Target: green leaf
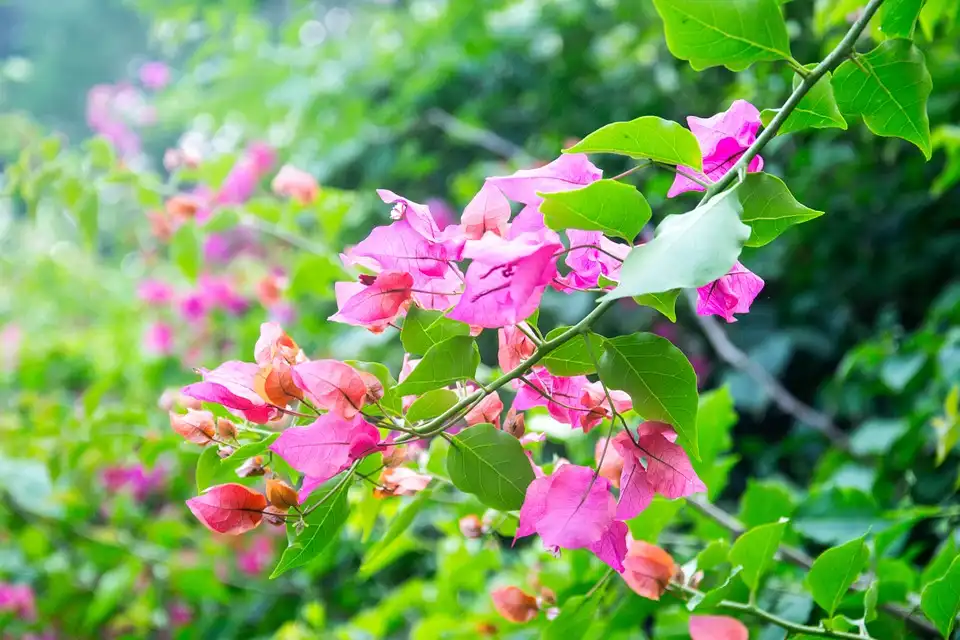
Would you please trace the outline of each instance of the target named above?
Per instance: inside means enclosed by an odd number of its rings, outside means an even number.
[[[451,444],[447,457],[447,470],[454,485],[463,492],[473,494],[485,505],[500,510],[510,510],[519,509],[523,503],[527,487],[534,480],[534,473],[518,439],[496,428],[491,424],[485,423],[468,428],[455,436],[448,437]]]
[[[917,20],[925,0],[888,0],[880,7],[881,23],[880,29],[887,38],[901,38],[912,39]]]
[[[885,520],[873,496],[858,489],[831,488],[812,492],[796,511],[791,522],[791,527],[799,533],[821,544],[835,544],[863,534],[870,530],[877,532],[884,530],[889,526],[889,522]]]
[[[367,578],[386,566],[385,559],[392,556],[391,548],[398,544],[402,535],[410,526],[416,517],[428,503],[432,490],[428,489],[419,493],[414,499],[404,506],[391,522],[383,536],[366,552],[358,572],[361,578]]]
[[[951,534],[946,539],[922,572],[920,580],[921,584],[925,585],[941,578],[945,575],[954,559],[960,556],[960,552],[956,540],[956,534]]]
[[[790,113],[777,131],[777,135],[781,135],[812,128],[820,129],[825,128],[834,128],[847,129],[847,124],[837,104],[832,83],[832,75],[828,72],[813,86]],[[765,109],[760,114],[761,121],[766,128],[777,114],[780,109]],[[793,76],[793,90],[799,86],[803,79],[799,74]],[[805,65],[806,69],[811,70],[816,65]]]
[[[335,489],[335,493],[331,495],[319,489],[314,495],[320,494],[317,500],[310,500],[303,506],[307,509],[322,501],[305,519],[307,525],[299,535],[295,537],[284,551],[278,564],[269,577],[273,579],[294,568],[305,565],[318,556],[334,539],[345,522],[349,513],[347,495],[351,483],[348,479]]]
[[[610,153],[674,165],[690,166],[698,171],[702,171],[702,156],[698,141],[693,133],[678,123],[653,116],[643,116],[630,121],[608,124],[589,134],[571,148],[565,149],[563,153]]]
[[[614,291],[607,294],[603,299],[615,299],[670,291],[674,289],[700,287],[725,275],[735,263],[744,244],[750,236],[751,229],[740,221],[741,206],[733,190],[710,199],[706,204],[684,214],[667,216],[659,225],[652,240],[631,250],[621,268],[621,281]]]
[[[198,494],[203,492],[213,484],[214,480],[221,469],[221,461],[217,452],[217,447],[212,445],[204,448],[199,456],[195,473],[195,477]]]
[[[577,335],[544,357],[542,362],[551,374],[558,376],[570,376],[591,374],[595,372],[594,360],[591,356],[584,335]],[[599,358],[604,338],[592,332],[589,334],[590,344],[594,351],[594,357]],[[571,328],[563,326],[554,329],[545,336],[545,340],[550,341]]]
[[[668,48],[675,57],[689,61],[694,70],[723,65],[735,71],[743,70],[755,62],[791,59],[789,37],[777,0],[654,0],[654,4],[663,21]]]
[[[189,280],[197,280],[202,260],[201,255],[201,243],[195,225],[187,223],[180,226],[174,234],[170,242],[170,258]]]
[[[871,622],[877,618],[877,607],[879,596],[879,581],[873,581],[867,590],[864,595],[864,622]]]
[[[710,464],[717,460],[722,454],[730,450],[732,446],[731,429],[738,423],[738,415],[735,410],[733,397],[728,387],[722,387],[700,395],[697,417],[698,442],[703,465]]]
[[[75,212],[77,223],[86,246],[91,249],[95,249],[97,245],[99,217],[99,195],[94,191],[85,194],[76,205]]]
[[[723,539],[710,541],[696,557],[696,567],[698,571],[708,571],[721,565],[727,562],[731,547],[728,541]]]
[[[676,515],[684,505],[684,500],[668,500],[662,496],[654,496],[650,504],[636,517],[627,523],[634,539],[653,543],[657,542],[660,534],[667,526],[673,522]]]
[[[676,302],[681,292],[680,288],[664,292],[640,295],[633,298],[638,305],[650,307],[662,314],[672,322],[676,322]]]
[[[740,566],[735,566],[722,584],[704,593],[693,596],[687,602],[687,610],[692,612],[698,609],[705,610],[709,610],[718,606],[727,596],[735,585],[734,578],[741,573],[742,569]]]
[[[789,517],[796,507],[794,496],[785,485],[773,480],[756,480],[750,479],[747,484],[747,488],[741,499],[739,518],[746,526],[753,527],[763,524],[777,522],[780,518]]]
[[[425,354],[430,348],[443,341],[456,336],[468,336],[471,330],[467,324],[447,318],[439,311],[424,310],[417,307],[411,307],[404,320],[401,330],[401,341],[405,350],[410,354],[419,355]]]
[[[811,209],[798,202],[780,178],[763,172],[748,174],[736,190],[742,209],[741,220],[751,228],[751,234],[745,245],[752,247],[764,246],[779,236],[790,227],[820,217],[824,212]]]
[[[395,390],[397,383],[386,366],[380,363],[351,360],[346,360],[345,363],[360,371],[364,371],[373,375],[380,381],[384,389],[384,395],[380,401],[380,405],[396,416],[402,415],[402,397],[396,394]]]
[[[590,627],[597,618],[602,592],[606,586],[606,582],[600,593],[595,593],[590,596],[572,596],[564,602],[559,615],[545,627],[541,636],[541,640],[570,640],[574,638],[583,638]]]
[[[757,590],[762,577],[768,570],[773,563],[774,556],[779,546],[786,525],[785,521],[765,524],[750,529],[737,538],[730,551],[729,559],[732,564],[742,566],[741,577],[754,594]]]
[[[904,419],[871,418],[864,422],[852,433],[849,443],[851,452],[858,456],[865,456],[873,454],[883,454],[889,451],[895,442],[906,433],[910,424]]]
[[[817,604],[832,616],[849,588],[866,565],[869,558],[869,552],[863,536],[824,551],[814,562],[805,580],[805,584]]]
[[[458,402],[458,396],[454,391],[447,389],[435,389],[424,394],[411,405],[406,415],[407,420],[412,423],[429,420],[438,416]]]
[[[940,578],[926,585],[921,594],[921,607],[924,613],[936,626],[945,638],[949,638],[953,629],[956,617],[960,614],[960,557],[956,557],[945,574]]]
[[[633,186],[613,180],[599,180],[579,189],[550,193],[537,194],[545,198],[540,208],[547,226],[557,231],[572,229],[601,232],[607,236],[623,238],[631,245],[651,216],[651,209],[643,195]]]
[[[240,220],[239,215],[236,210],[229,208],[222,208],[217,210],[203,226],[204,231],[210,233],[220,233],[231,230],[239,224]]]
[[[834,75],[833,83],[837,101],[842,111],[862,116],[867,127],[875,134],[887,137],[899,137],[915,144],[929,161],[932,153],[929,122],[926,109],[927,99],[932,89],[932,83],[922,52],[908,40],[898,39],[885,41],[868,54],[856,56],[857,63],[849,59],[839,66]]]
[[[99,170],[104,171],[108,170],[116,166],[116,155],[112,145],[105,137],[97,136],[84,141],[83,146],[89,155],[89,159],[92,167]]]
[[[648,333],[636,333],[607,340],[600,361],[599,376],[609,388],[626,391],[631,397],[634,410],[647,420],[653,420],[671,424],[677,432],[682,444],[695,459],[700,457],[697,433],[697,415],[698,403],[696,374],[684,354],[667,339]]]
[[[280,433],[273,433],[258,441],[246,444],[235,449],[234,453],[227,458],[222,460],[222,464],[235,464],[237,466],[244,461],[255,456],[261,455],[266,452],[269,446],[279,438]]]
[[[426,351],[422,359],[407,378],[393,390],[398,396],[417,395],[446,386],[460,380],[473,378],[480,361],[479,351],[473,338],[469,336],[456,336],[439,342]]]

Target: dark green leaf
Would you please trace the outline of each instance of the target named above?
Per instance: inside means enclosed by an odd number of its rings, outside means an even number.
[[[960,552],[956,540],[956,533],[951,533],[944,541],[934,556],[924,569],[920,579],[921,584],[924,585],[941,578],[946,574],[950,565],[956,557],[960,556]]]
[[[214,480],[221,470],[221,461],[217,452],[217,446],[211,445],[203,449],[198,459],[195,475],[196,484],[198,493],[202,493],[212,485]]]
[[[656,8],[663,20],[668,48],[675,57],[688,61],[695,70],[724,65],[733,70],[743,70],[755,62],[791,59],[789,38],[779,5],[775,0],[653,0]]]
[[[463,492],[473,494],[485,505],[501,510],[519,509],[523,503],[527,487],[534,480],[534,473],[518,439],[486,423],[468,428],[450,439],[451,444],[447,457],[447,470],[454,485]]]
[[[826,73],[807,93],[790,113],[778,130],[777,135],[785,134],[812,128],[834,128],[847,129],[847,124],[837,104],[832,83],[832,77],[830,73]],[[762,124],[767,128],[780,109],[764,109],[760,115]],[[794,74],[793,85],[794,91],[802,81],[802,77]],[[807,70],[811,69],[816,65],[806,65]]]
[[[683,500],[670,500],[660,496],[655,496],[649,505],[636,517],[627,523],[632,535],[635,539],[653,543],[657,542],[660,534],[674,519],[676,515],[684,505]]]
[[[708,571],[727,562],[731,547],[729,541],[722,539],[710,541],[696,557],[696,566],[698,571]]]
[[[545,627],[541,636],[542,640],[570,640],[574,638],[583,638],[590,627],[597,617],[602,593],[595,593],[590,596],[573,596],[566,600],[561,607],[559,615]]]
[[[876,533],[887,528],[889,522],[885,520],[873,497],[861,490],[833,488],[833,489],[814,491],[799,507],[792,518],[791,527],[800,534],[822,544],[834,544],[864,534],[871,529]]]
[[[417,395],[436,389],[444,387],[457,381],[474,378],[480,359],[479,351],[473,338],[469,336],[456,336],[439,342],[430,348],[408,377],[394,389],[397,396]]]
[[[833,84],[838,104],[843,111],[862,116],[867,127],[874,133],[881,136],[904,138],[919,147],[926,158],[930,159],[932,153],[929,123],[926,109],[927,99],[932,89],[932,83],[922,52],[908,40],[887,40],[869,53],[857,56],[856,63],[850,59],[839,66],[834,75]]]
[[[621,238],[632,244],[634,240],[651,216],[651,209],[643,195],[633,186],[613,180],[598,180],[581,189],[541,194],[545,201],[539,206],[547,226],[557,231],[572,229],[601,232],[607,236]]]
[[[754,594],[759,586],[760,580],[773,563],[774,556],[779,546],[785,527],[785,522],[776,522],[757,526],[747,531],[737,538],[730,551],[729,559],[732,564],[742,566],[741,577]]]
[[[704,593],[695,595],[687,601],[687,609],[692,612],[699,609],[707,611],[716,607],[725,599],[733,588],[735,583],[734,578],[741,573],[742,569],[740,566],[735,566],[723,583],[715,588]]]
[[[620,284],[604,298],[613,299],[665,292],[680,288],[700,287],[725,275],[735,263],[744,244],[750,236],[751,229],[740,221],[740,203],[734,192],[729,191],[684,214],[667,216],[659,225],[652,240],[631,250],[622,267]]]
[[[633,298],[638,305],[650,307],[662,314],[672,322],[676,322],[676,302],[681,290],[675,289],[666,292],[645,294]]]
[[[170,241],[170,258],[189,280],[197,280],[202,260],[201,253],[201,245],[195,225],[191,223],[184,223],[177,229]]]
[[[781,518],[790,516],[796,507],[795,501],[792,494],[784,484],[774,480],[748,480],[747,488],[741,499],[739,518],[746,526],[753,527],[763,524],[776,522]]]
[[[916,23],[925,0],[888,0],[880,7],[881,21],[881,31],[889,38],[901,38],[912,39]]]
[[[604,345],[604,352],[601,358],[599,374],[608,387],[625,391],[631,396],[634,410],[646,419],[668,423],[674,427],[690,455],[699,459],[700,455],[697,433],[697,415],[698,403],[696,374],[684,354],[667,339],[648,333],[638,333],[607,340]]]
[[[698,406],[697,420],[698,442],[702,463],[707,466],[719,458],[721,454],[728,452],[732,446],[731,429],[737,424],[738,416],[735,410],[733,397],[727,387],[722,387],[700,395]]]
[[[405,350],[410,354],[423,355],[433,346],[449,338],[469,335],[470,329],[468,325],[445,317],[442,312],[436,311],[424,310],[417,307],[412,307],[405,318],[401,331],[401,341]]]
[[[333,488],[325,490],[327,484],[315,491],[319,498],[309,500],[304,506],[307,510],[319,501],[323,501],[305,519],[308,526],[296,537],[284,551],[278,564],[270,576],[272,580],[289,570],[306,564],[315,558],[332,542],[345,522],[349,513],[347,495],[351,483],[348,479],[339,486],[332,495],[326,492],[335,490]]]
[[[815,560],[804,582],[817,604],[832,616],[849,588],[866,565],[869,558],[869,552],[862,536],[838,546],[826,550]]]
[[[454,391],[447,389],[435,389],[424,394],[411,405],[406,415],[407,420],[411,423],[415,423],[435,418],[457,403],[458,397]]]
[[[908,421],[901,419],[872,418],[862,424],[852,433],[849,444],[852,453],[859,456],[874,454],[882,454],[888,452],[893,445],[909,428]]]
[[[594,360],[591,356],[587,347],[587,343],[583,335],[577,335],[544,357],[542,362],[551,374],[558,376],[570,376],[591,374],[595,372]],[[590,332],[590,344],[594,351],[595,358],[599,359],[604,341],[603,337]],[[555,338],[569,329],[571,327],[557,327],[548,333],[544,338],[548,341]]]
[[[926,585],[921,593],[921,607],[924,613],[935,625],[945,638],[949,638],[953,629],[956,618],[960,612],[960,557],[956,557],[944,575],[940,578]]]
[[[675,122],[654,116],[643,116],[630,121],[608,124],[589,134],[571,148],[564,150],[565,153],[609,153],[623,155],[639,159],[644,158],[668,164],[692,167],[698,171],[702,171],[702,156],[698,141],[692,132]]]
[[[742,208],[741,220],[751,228],[750,236],[746,243],[747,246],[756,247],[764,246],[776,238],[791,226],[811,220],[823,215],[822,211],[813,210],[803,205],[796,200],[783,182],[778,177],[761,172],[747,174],[744,180],[736,189]]]

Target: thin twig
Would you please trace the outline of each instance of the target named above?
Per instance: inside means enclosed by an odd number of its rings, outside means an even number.
[[[518,160],[522,162],[535,160],[523,148],[495,133],[477,126],[468,123],[439,108],[431,108],[425,116],[428,123],[443,130],[451,136],[474,144],[508,160]]]

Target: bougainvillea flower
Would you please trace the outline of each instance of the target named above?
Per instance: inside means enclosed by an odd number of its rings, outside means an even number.
[[[598,280],[600,275],[614,281],[619,281],[621,266],[632,247],[608,240],[601,232],[572,230],[566,232],[571,250],[566,254],[565,263],[571,269],[569,273],[559,279],[563,286],[556,287],[562,291],[571,291],[568,287],[575,289],[595,288],[599,286]],[[614,285],[607,285],[608,290]]]
[[[640,425],[636,445],[627,432],[620,432],[611,442],[623,459],[623,468],[620,485],[620,497],[617,509],[617,519],[625,521],[634,518],[649,505],[654,495],[658,493],[670,499],[675,499],[706,491],[706,487],[694,471],[687,454],[676,442],[676,434],[667,424],[647,422]]]
[[[248,309],[248,302],[238,293],[234,284],[229,278],[204,274],[198,279],[197,294],[203,298],[209,306],[222,309],[234,315],[240,315]]]
[[[412,297],[413,278],[409,273],[397,271],[385,271],[377,276],[362,276],[358,287],[356,283],[335,283],[335,290],[339,312],[329,317],[330,320],[367,328],[377,333],[394,321],[407,306]]]
[[[285,407],[303,399],[303,392],[296,383],[290,365],[278,359],[274,364],[268,364],[261,367],[255,379],[254,388],[258,395],[268,403],[280,407]]]
[[[485,182],[482,188],[467,205],[461,218],[461,226],[464,236],[470,240],[479,240],[487,231],[502,237],[506,236],[511,210],[510,203],[500,190],[490,182]]]
[[[440,230],[445,233],[447,227],[454,224],[456,216],[455,212],[445,200],[438,198],[432,198],[427,200],[426,205]]]
[[[215,203],[219,205],[233,205],[245,203],[254,193],[261,178],[269,172],[276,159],[275,151],[267,144],[260,142],[255,142],[250,145],[231,169],[214,198]]]
[[[591,163],[586,154],[564,154],[549,164],[533,169],[518,170],[513,175],[487,178],[487,183],[496,187],[510,200],[528,205],[538,205],[544,200],[538,193],[551,193],[576,189],[598,180],[602,177],[602,171]]]
[[[307,393],[316,406],[348,419],[353,417],[363,407],[368,387],[357,370],[342,362],[330,359],[303,362],[292,367],[293,381],[301,389]]]
[[[428,475],[424,475],[405,467],[388,467],[383,470],[379,479],[379,486],[374,491],[375,496],[381,498],[389,496],[411,496],[425,489],[433,478]]]
[[[236,556],[236,566],[240,572],[252,577],[259,576],[267,567],[273,563],[275,557],[274,542],[269,537],[261,536],[257,536],[253,538],[249,547],[238,552]]]
[[[579,425],[586,433],[606,418],[611,417],[610,404],[600,381],[583,385],[578,403],[589,413],[581,417]],[[617,390],[609,390],[610,398],[613,403],[614,410],[618,413],[624,413],[632,408],[632,400],[627,393]]]
[[[217,533],[229,535],[238,535],[256,528],[263,519],[263,510],[269,505],[265,496],[245,486],[234,483],[213,486],[199,496],[186,501],[188,508],[206,528]]]
[[[153,90],[159,90],[165,87],[169,83],[171,74],[170,69],[165,63],[158,61],[149,61],[140,66],[139,72],[139,77],[142,84],[147,88]]]
[[[498,363],[501,369],[505,373],[513,370],[536,351],[536,346],[524,332],[515,326],[506,326],[498,329]]]
[[[413,202],[387,189],[378,189],[377,193],[386,204],[395,204],[390,215],[393,220],[406,220],[415,231],[425,238],[436,242],[441,240],[441,234],[435,219],[426,205]]]
[[[169,413],[171,428],[179,435],[189,442],[203,446],[213,441],[216,433],[216,425],[214,416],[210,411],[189,409],[184,416],[173,412]]]
[[[266,403],[255,390],[255,380],[260,368],[257,364],[238,361],[227,361],[212,371],[200,370],[204,380],[184,387],[182,391],[185,395],[204,401],[219,404],[253,422],[263,424],[276,418],[279,412],[276,408]]]
[[[311,204],[317,197],[319,189],[316,179],[310,174],[287,163],[280,170],[274,178],[271,184],[272,191],[279,196],[291,198],[302,205]]]
[[[143,502],[151,494],[159,490],[166,484],[168,473],[166,468],[159,465],[148,471],[142,464],[137,463],[130,465],[115,465],[105,468],[101,474],[101,478],[104,485],[110,492],[117,492],[127,488],[137,502]]]
[[[619,489],[623,466],[623,459],[609,440],[610,439],[601,437],[597,441],[595,447],[595,460],[598,467],[598,471],[599,475],[607,479],[613,487]]]
[[[254,354],[256,363],[262,366],[272,363],[278,359],[291,365],[306,362],[306,357],[295,341],[286,334],[278,322],[266,322],[261,324],[259,337],[254,348]]]
[[[761,124],[759,111],[749,102],[737,99],[728,110],[705,119],[692,116],[687,117],[688,126],[698,140],[703,158],[703,174],[689,167],[680,167],[686,172],[705,182],[716,181],[726,173],[740,158],[747,149],[756,139],[757,132]],[[671,197],[690,191],[704,191],[703,187],[678,173],[667,195]],[[748,167],[749,172],[761,171],[763,167],[763,159],[758,155],[752,159]]]
[[[749,636],[748,629],[744,624],[734,618],[725,616],[692,615],[689,619],[689,630],[692,640],[748,640]]]
[[[503,403],[496,391],[486,396],[476,405],[467,412],[464,418],[468,426],[484,423],[488,423],[492,424],[498,428],[500,427],[500,417],[504,407]]]
[[[11,614],[15,617],[25,621],[32,622],[37,619],[37,613],[34,593],[30,586],[25,584],[13,584],[0,582],[0,613]]]
[[[556,252],[563,247],[560,243],[541,242],[534,234],[524,234],[514,240],[506,240],[492,234],[486,234],[482,239],[474,242],[464,250],[464,255],[473,260],[466,272],[465,289],[457,305],[447,317],[472,325],[487,328],[497,328],[516,324],[525,320],[538,308],[543,292],[556,275]]]
[[[625,571],[622,576],[627,585],[637,594],[648,599],[657,600],[662,596],[678,568],[670,554],[659,547],[642,541],[629,539],[627,545],[627,554],[624,560]]]
[[[559,422],[576,427],[584,427],[588,430],[598,422],[594,421],[584,425],[583,420],[589,418],[591,408],[583,407],[581,400],[585,387],[590,384],[586,376],[553,376],[543,367],[534,367],[524,378],[527,382],[518,387],[518,391],[513,404],[514,410],[521,411],[540,406],[546,407],[550,416]]]
[[[311,480],[310,487],[305,481],[300,493],[301,501],[305,500],[310,491],[347,468],[356,460],[384,448],[380,443],[380,434],[376,427],[366,422],[359,414],[348,420],[332,412],[321,416],[308,426],[287,428],[269,449]]]
[[[149,305],[160,306],[168,304],[172,302],[175,296],[175,292],[172,286],[160,280],[152,279],[145,279],[139,284],[137,293],[140,300]]]
[[[209,306],[202,294],[196,292],[187,295],[181,299],[178,308],[181,316],[188,322],[196,322],[202,320],[208,312]]]
[[[722,317],[729,323],[736,322],[735,313],[748,313],[752,303],[763,288],[765,282],[737,261],[728,274],[704,286],[697,289],[698,298],[696,310],[699,315],[717,315]]]
[[[516,623],[526,623],[536,617],[539,612],[539,607],[536,597],[528,594],[514,585],[493,590],[491,596],[494,607],[498,613],[508,621]]]
[[[424,236],[413,227],[406,217],[388,226],[375,227],[366,238],[347,252],[349,263],[354,263],[365,257],[375,261],[380,270],[396,270],[410,273],[418,283],[434,278],[442,278],[449,269],[451,263],[462,258],[463,240],[439,242]]]
[[[588,548],[617,571],[623,571],[622,561],[626,553],[626,526],[615,521],[616,503],[609,489],[609,482],[604,478],[596,476],[593,469],[565,463],[555,470],[552,475],[535,479],[528,487],[520,513],[520,520],[515,539],[537,533],[548,550]]]

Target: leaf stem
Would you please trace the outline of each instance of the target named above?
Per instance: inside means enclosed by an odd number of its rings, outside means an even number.
[[[776,135],[780,128],[795,109],[803,98],[817,83],[823,77],[834,69],[853,51],[855,43],[881,5],[884,0],[871,0],[862,13],[837,46],[812,70],[803,79],[758,138],[744,153],[740,159],[725,174],[706,190],[703,201],[707,200],[726,189],[738,174],[745,171],[753,159]]]
[[[748,614],[762,619],[793,633],[819,637],[834,638],[850,640],[874,640],[871,636],[831,630],[820,626],[815,627],[792,622],[763,609],[754,604],[724,600],[719,603],[718,608],[730,611]],[[702,592],[685,585],[675,583],[672,587],[688,596],[703,596]]]
[[[640,170],[654,165],[654,161],[650,160],[643,164],[638,164],[611,178],[610,179],[615,181],[620,180]]]
[[[302,517],[306,517],[340,491],[346,483],[350,481],[363,458],[359,458],[347,469],[340,481],[325,495],[317,502],[307,509],[302,512]]]

